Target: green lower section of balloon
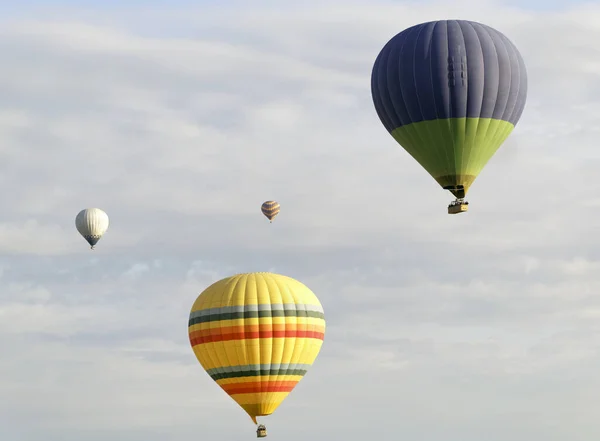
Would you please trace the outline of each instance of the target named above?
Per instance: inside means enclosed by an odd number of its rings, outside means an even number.
[[[486,164],[513,130],[514,126],[511,122],[488,118],[452,118],[427,121],[410,124],[396,129],[391,133],[395,140],[445,189],[449,189],[456,197],[461,198],[465,196],[470,186]]]

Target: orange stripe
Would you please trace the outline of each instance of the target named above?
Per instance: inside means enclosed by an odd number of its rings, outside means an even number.
[[[220,386],[230,395],[240,394],[274,392],[290,392],[299,381],[270,381],[268,382],[262,382],[242,383],[222,385]]]

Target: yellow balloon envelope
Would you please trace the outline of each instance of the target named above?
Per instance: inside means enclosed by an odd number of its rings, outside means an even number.
[[[198,360],[214,381],[245,410],[256,424],[256,417],[271,415],[303,377],[318,355],[323,342],[325,330],[324,312],[316,295],[302,283],[286,276],[266,272],[241,274],[223,279],[213,284],[200,294],[192,306],[189,321],[189,336],[191,345]]]

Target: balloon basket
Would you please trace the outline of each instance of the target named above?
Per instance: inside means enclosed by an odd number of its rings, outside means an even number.
[[[448,214],[457,214],[462,213],[468,211],[468,202],[463,200],[464,199],[456,199],[455,201],[451,202],[448,206]]]
[[[257,438],[262,438],[267,436],[267,434],[266,427],[263,425],[259,425],[256,432],[257,434]]]

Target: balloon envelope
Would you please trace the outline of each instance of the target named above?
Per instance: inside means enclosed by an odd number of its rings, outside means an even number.
[[[270,273],[248,273],[225,278],[215,283],[202,292],[192,306],[188,324],[190,342],[197,359],[213,380],[247,412],[256,424],[256,417],[270,415],[281,403],[303,377],[318,355],[324,339],[325,325],[323,309],[315,294],[300,282],[286,276]]]
[[[399,33],[384,46],[373,66],[371,82],[372,97],[379,119],[397,142],[434,177],[439,184],[459,198],[463,198],[479,173],[511,132],[521,116],[525,105],[527,92],[527,75],[523,59],[514,44],[500,32],[483,24],[462,20],[442,20],[418,24]]]
[[[262,213],[271,221],[279,214],[280,210],[280,205],[278,202],[274,201],[267,201],[262,204],[261,209]]]
[[[75,224],[78,231],[93,248],[107,230],[109,225],[109,219],[107,215],[103,210],[96,208],[88,208],[79,212],[76,217]]]

